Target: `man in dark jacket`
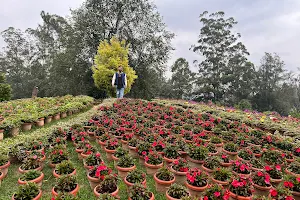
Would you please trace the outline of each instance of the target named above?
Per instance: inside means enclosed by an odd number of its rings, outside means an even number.
[[[124,94],[124,90],[127,86],[127,80],[126,75],[127,74],[123,73],[123,67],[121,66],[118,67],[118,72],[115,73],[112,79],[112,85],[114,88],[115,86],[117,90],[116,95],[117,93],[117,98],[123,98]]]

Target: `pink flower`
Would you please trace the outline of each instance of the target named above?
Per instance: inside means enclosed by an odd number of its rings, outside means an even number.
[[[101,156],[100,153],[96,153],[95,156],[98,158]]]
[[[223,159],[227,158],[227,155],[223,154],[222,156],[222,160]]]
[[[266,184],[270,184],[270,177],[267,173],[267,175],[265,175],[265,182]]]
[[[147,153],[148,152],[144,151],[142,153],[143,156],[147,155]]]
[[[233,180],[233,182],[231,183],[233,187],[237,188],[238,186],[239,188],[239,182],[237,180]]]
[[[148,156],[144,156],[146,157],[144,158],[147,163],[149,159],[149,157]]]
[[[176,165],[180,164],[179,163],[178,159],[177,161],[176,159],[173,163]]]
[[[285,187],[289,188],[293,188],[294,186],[294,184],[292,182],[286,181],[285,180],[284,185]]]
[[[214,193],[215,198],[216,197],[218,197],[222,194],[221,193],[217,191],[217,192]]]
[[[300,181],[300,177],[297,177],[296,179],[299,183]]]
[[[291,196],[286,196],[285,200],[293,200],[295,199]]]

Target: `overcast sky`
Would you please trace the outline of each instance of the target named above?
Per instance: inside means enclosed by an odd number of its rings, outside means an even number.
[[[233,17],[239,22],[235,29],[238,32],[242,34],[242,41],[246,46],[251,55],[249,59],[257,65],[259,64],[261,58],[265,52],[277,52],[286,63],[286,68],[290,70],[297,71],[297,67],[300,67],[300,0],[154,0],[169,29],[177,35],[173,41],[173,45],[176,49],[173,53],[168,65],[171,65],[177,58],[182,57],[187,58],[192,66],[192,61],[196,59],[201,59],[201,56],[196,54],[189,50],[190,46],[196,43],[200,30],[201,25],[199,21],[199,14],[206,10],[210,12],[225,11],[227,17]],[[0,32],[11,26],[24,30],[29,27],[34,28],[41,21],[39,15],[42,10],[64,16],[69,14],[71,9],[79,7],[84,0],[0,0]],[[0,47],[5,44],[0,39]]]

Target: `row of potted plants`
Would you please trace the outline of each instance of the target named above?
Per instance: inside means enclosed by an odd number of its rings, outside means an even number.
[[[2,140],[5,135],[10,135],[14,136],[18,134],[20,130],[27,131],[31,129],[33,125],[40,127],[54,120],[59,120],[60,118],[64,118],[86,108],[92,104],[93,98],[85,96],[80,96],[74,97],[70,95],[60,97],[44,98],[28,99],[16,100],[5,102],[0,103],[0,140]]]

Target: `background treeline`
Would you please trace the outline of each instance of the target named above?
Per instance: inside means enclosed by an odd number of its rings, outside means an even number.
[[[1,33],[7,45],[0,54],[0,72],[4,72],[13,92],[13,98],[21,98],[30,97],[34,86],[39,86],[39,96],[55,96],[69,94],[75,95],[84,94],[99,98],[107,97],[105,92],[95,88],[92,77],[91,67],[100,41],[110,39],[114,36],[120,39],[125,39],[130,48],[129,57],[129,65],[134,68],[138,76],[128,97],[149,99],[154,97],[169,98],[179,98],[219,102],[226,105],[237,105],[242,108],[253,108],[261,111],[274,110],[284,114],[300,111],[300,77],[285,70],[284,62],[275,53],[265,53],[260,65],[256,66],[248,60],[249,54],[244,44],[239,41],[240,35],[231,30],[237,22],[232,18],[226,18],[223,12],[209,14],[205,12],[200,15],[200,34],[199,39],[191,49],[196,53],[200,53],[199,60],[192,63],[199,69],[197,73],[191,72],[189,63],[183,58],[179,58],[171,68],[173,77],[167,79],[165,75],[168,59],[173,48],[170,43],[175,35],[168,30],[156,8],[149,0],[87,0],[80,8],[72,11],[70,17],[63,17],[53,14],[41,12],[42,23],[35,29],[28,28],[25,32],[11,27]]]

